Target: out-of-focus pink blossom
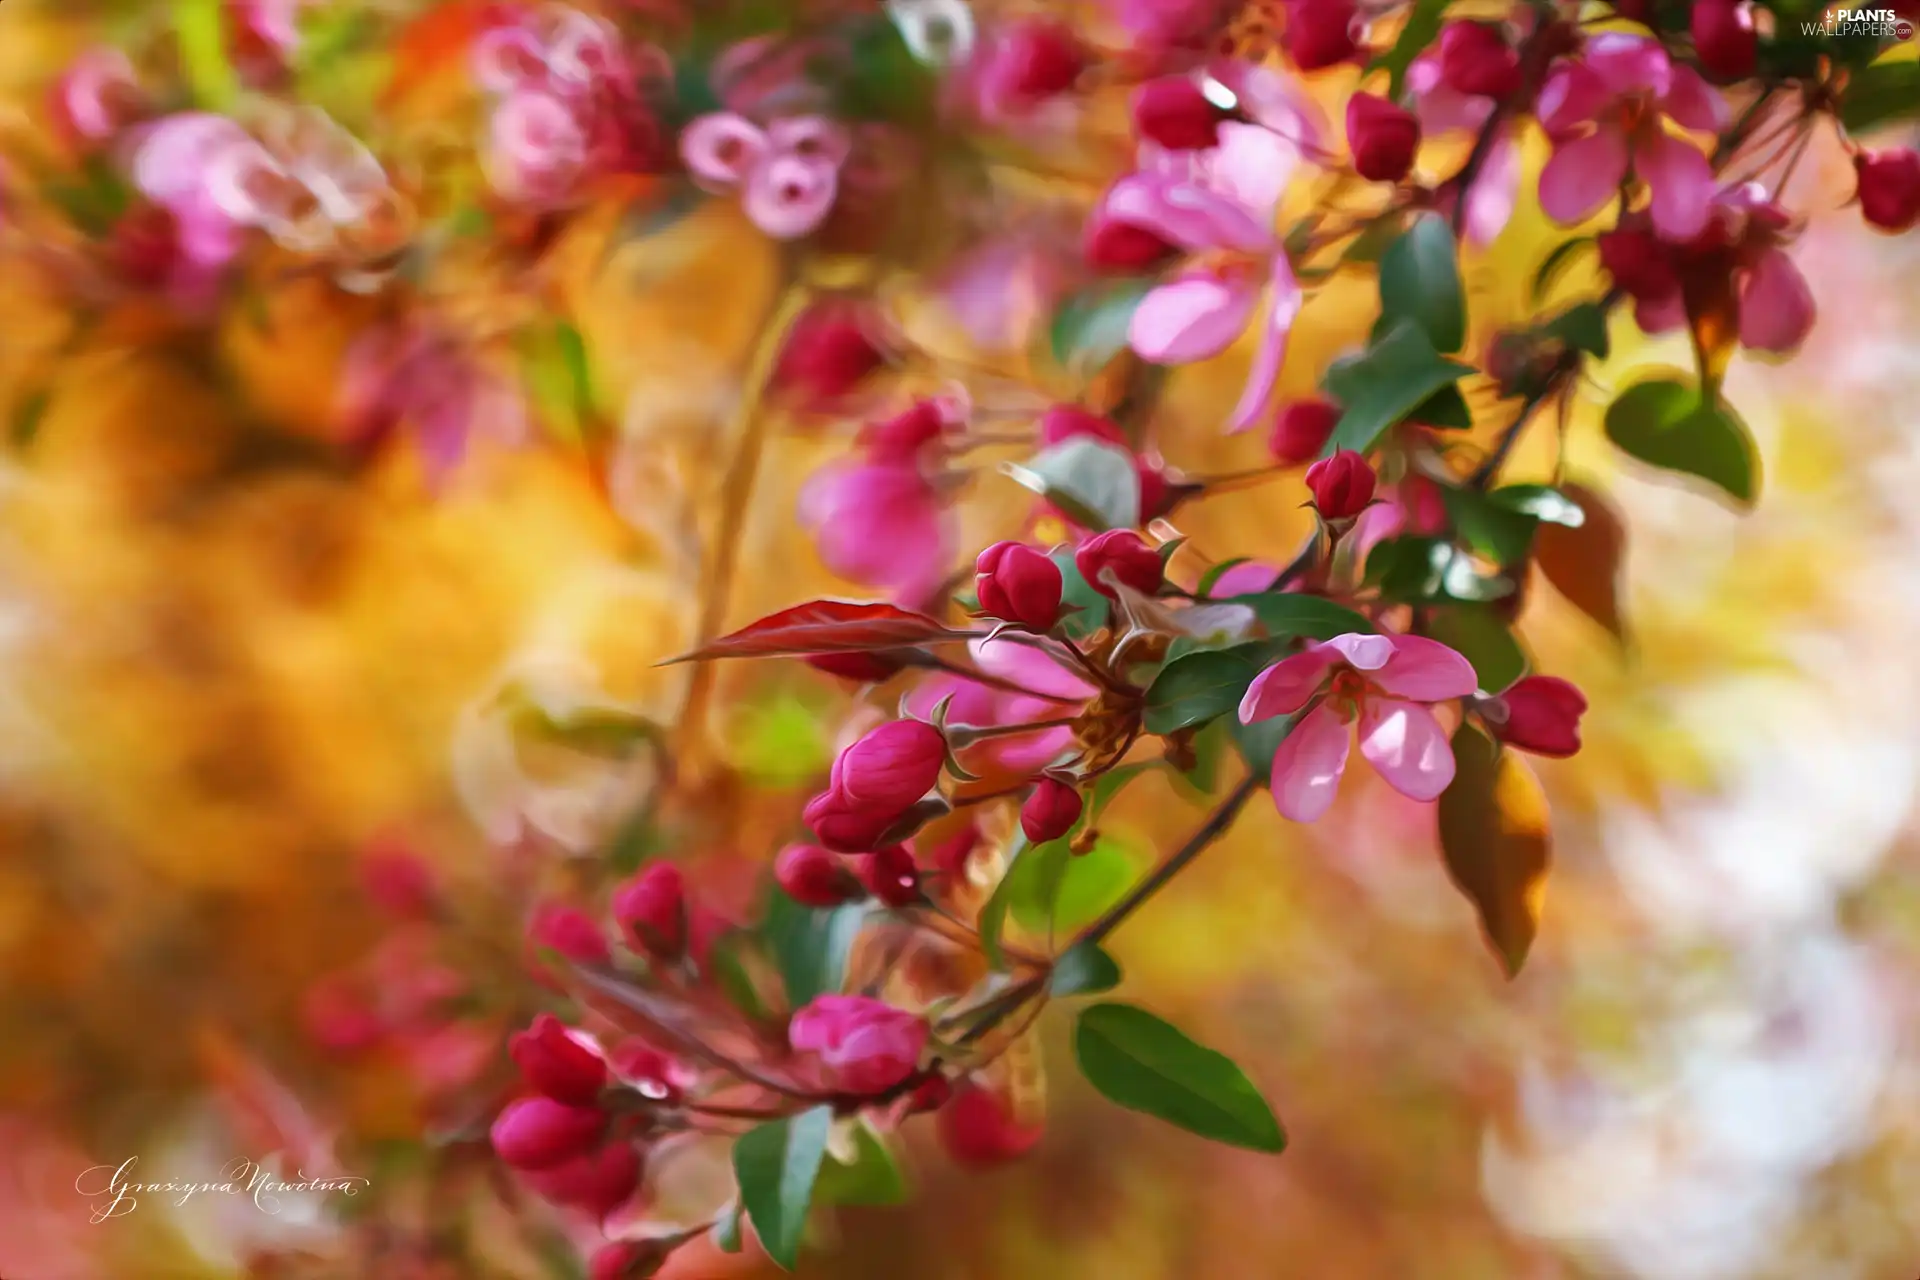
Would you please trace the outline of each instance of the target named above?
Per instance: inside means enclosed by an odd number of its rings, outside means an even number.
[[[1543,211],[1562,224],[1582,223],[1614,199],[1630,170],[1650,189],[1652,223],[1662,236],[1682,242],[1704,231],[1715,182],[1706,156],[1697,146],[1666,131],[1665,119],[1696,132],[1715,132],[1727,122],[1727,104],[1691,68],[1674,62],[1656,39],[1619,32],[1605,32],[1590,38],[1580,58],[1558,62],[1543,85],[1537,107],[1538,119],[1556,147],[1539,180]]]
[[[344,361],[338,404],[346,443],[369,448],[384,442],[403,423],[410,426],[431,482],[443,482],[464,457],[474,439],[483,436],[510,443],[524,437],[526,409],[517,389],[506,386],[449,338],[412,325],[394,324],[373,327],[353,342]]]
[[[697,182],[715,192],[741,191],[744,211],[766,233],[782,240],[808,235],[824,221],[838,196],[840,170],[851,150],[851,140],[844,127],[822,116],[804,116],[776,120],[764,130],[735,113],[721,112],[704,115],[689,124],[681,139],[682,156]]]
[[[1505,228],[1516,205],[1524,165],[1511,126],[1502,125],[1493,140],[1465,197],[1467,202],[1464,231],[1468,241],[1481,248],[1491,243]],[[1461,92],[1447,81],[1441,54],[1429,51],[1416,58],[1408,68],[1407,84],[1414,101],[1414,109],[1424,135],[1434,137],[1454,132],[1480,130],[1496,106],[1492,97]],[[1457,190],[1446,192],[1457,201]],[[1450,215],[1451,206],[1441,210]]]
[[[52,114],[55,125],[76,145],[87,146],[105,141],[139,118],[148,103],[127,54],[116,48],[94,48],[81,53],[58,78],[52,90]]]
[[[922,681],[909,693],[906,704],[910,713],[927,717],[942,700],[949,699],[949,723],[979,726],[1008,726],[1056,719],[1069,714],[1098,692],[1093,686],[1037,649],[1005,639],[973,642],[970,653],[981,671],[1028,692],[1015,692],[955,675],[938,675]],[[1073,732],[1070,726],[1057,726],[1028,732],[998,736],[975,743],[959,753],[963,764],[989,763],[1006,772],[1032,774],[1072,748]]]
[[[789,1040],[795,1052],[815,1054],[824,1071],[826,1086],[837,1091],[863,1096],[883,1093],[908,1079],[916,1070],[930,1031],[924,1018],[880,1001],[860,996],[828,995],[819,997],[795,1014],[789,1025]]]
[[[1313,822],[1331,805],[1348,758],[1351,726],[1357,719],[1361,753],[1391,786],[1412,800],[1436,800],[1453,779],[1455,767],[1446,732],[1429,709],[1430,704],[1471,696],[1479,686],[1473,668],[1463,656],[1439,642],[1415,636],[1348,634],[1314,644],[1262,671],[1247,689],[1238,712],[1243,725],[1300,712],[1324,694],[1284,738],[1272,764],[1271,789],[1277,810],[1292,821]]]

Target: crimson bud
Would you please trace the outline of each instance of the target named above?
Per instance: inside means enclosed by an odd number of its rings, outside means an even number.
[[[607,1066],[598,1052],[572,1035],[567,1026],[551,1014],[539,1014],[529,1029],[514,1034],[509,1041],[509,1054],[528,1084],[552,1100],[576,1106],[591,1106],[608,1080]]]
[[[580,1208],[597,1220],[603,1219],[628,1201],[638,1187],[642,1171],[642,1160],[633,1142],[615,1141],[602,1146],[598,1151],[577,1157],[548,1169],[529,1171],[523,1175],[536,1192],[551,1202]]]
[[[769,381],[773,392],[790,396],[806,407],[819,407],[845,396],[885,363],[885,354],[870,336],[870,328],[859,310],[846,304],[822,303],[801,314],[792,325]]]
[[[1021,827],[1029,842],[1036,845],[1060,838],[1070,831],[1081,815],[1084,805],[1082,797],[1075,788],[1051,777],[1042,777],[1022,806],[1020,812]]]
[[[817,845],[795,844],[787,846],[775,859],[774,872],[776,881],[784,892],[797,903],[811,907],[832,907],[859,899],[865,892],[860,882],[835,854]]]
[[[789,1043],[796,1052],[815,1054],[828,1075],[830,1087],[842,1092],[864,1096],[883,1093],[913,1076],[930,1031],[924,1018],[866,996],[822,995],[797,1012],[789,1023]]]
[[[868,892],[887,906],[897,908],[905,907],[922,901],[923,897],[919,887],[920,872],[911,851],[903,844],[894,844],[856,858],[857,876]]]
[[[1900,232],[1912,228],[1920,219],[1920,151],[1910,148],[1890,148],[1858,153],[1854,160],[1858,183],[1858,194],[1863,216],[1868,223],[1887,231]]]
[[[660,1239],[618,1241],[603,1246],[592,1255],[588,1270],[588,1280],[650,1280],[657,1275],[671,1252],[671,1247]]]
[[[612,1048],[610,1059],[615,1075],[649,1100],[670,1105],[678,1101],[688,1080],[687,1074],[673,1058],[639,1037],[628,1037]]]
[[[596,1108],[570,1106],[543,1096],[519,1098],[507,1105],[493,1123],[490,1135],[494,1150],[504,1163],[521,1171],[550,1169],[587,1152],[598,1144],[606,1127],[606,1116]]]
[[[1497,25],[1463,20],[1447,23],[1438,42],[1441,84],[1463,95],[1503,98],[1520,89],[1521,77],[1518,55]]]
[[[1152,230],[1112,217],[1097,209],[1089,222],[1083,253],[1088,265],[1099,271],[1121,274],[1136,274],[1168,260],[1180,253],[1178,247]]]
[[[1300,71],[1316,71],[1350,60],[1358,50],[1353,33],[1357,15],[1354,0],[1290,0],[1282,43]]]
[[[1580,750],[1579,721],[1589,703],[1574,684],[1557,677],[1535,675],[1524,678],[1487,703],[1485,719],[1495,738],[1517,749],[1544,756],[1562,758],[1576,754]]]
[[[1137,92],[1131,105],[1134,128],[1141,137],[1169,150],[1202,150],[1218,145],[1218,126],[1228,115],[1209,98],[1191,77],[1169,76],[1147,82]]]
[[[1379,96],[1358,91],[1348,100],[1347,129],[1356,172],[1370,181],[1397,182],[1410,171],[1420,139],[1420,124],[1411,112]]]
[[[611,949],[598,923],[584,911],[564,904],[548,903],[537,908],[528,930],[528,937],[535,946],[550,949],[571,960],[585,964],[610,964],[612,959]]]
[[[1276,418],[1269,440],[1269,449],[1275,460],[1287,465],[1296,465],[1317,458],[1325,446],[1342,414],[1341,408],[1329,399],[1315,397],[1292,402],[1283,407]]]
[[[1043,19],[1025,19],[1011,25],[993,47],[984,75],[983,90],[989,99],[999,105],[1013,107],[1030,105],[1070,90],[1087,64],[1074,30],[1060,22]]]
[[[1359,515],[1372,500],[1376,485],[1375,473],[1362,455],[1352,450],[1343,449],[1308,468],[1305,478],[1316,508],[1324,520],[1343,520]]]
[[[1118,599],[1116,588],[1105,580],[1110,573],[1115,581],[1145,595],[1156,594],[1163,579],[1163,565],[1158,553],[1131,530],[1112,530],[1085,541],[1075,553],[1075,567],[1090,586],[1110,598]]]
[[[953,878],[964,876],[968,861],[981,842],[981,834],[976,824],[969,820],[952,834],[929,847],[922,846],[921,851],[925,862],[941,875]]]
[[[1018,624],[1040,635],[1049,632],[1058,620],[1064,579],[1057,564],[1042,552],[1014,541],[1001,541],[984,550],[976,561],[976,592],[983,613]]]
[[[1601,264],[1619,287],[1633,297],[1666,295],[1679,285],[1668,246],[1648,228],[1622,228],[1599,234],[1596,245]]]
[[[948,752],[943,734],[932,726],[919,721],[905,720],[883,724],[842,752],[833,765],[827,791],[808,802],[802,817],[825,846],[843,852],[866,852],[883,842],[881,838],[910,815],[916,804],[936,786]]]
[[[1014,1121],[1008,1102],[998,1094],[972,1081],[963,1081],[935,1118],[939,1138],[952,1159],[966,1167],[983,1168],[1019,1159],[1035,1146],[1044,1132],[1041,1126],[1021,1126]]]
[[[1746,0],[1696,0],[1691,10],[1690,29],[1699,63],[1711,74],[1725,82],[1743,79],[1752,73],[1757,61],[1758,36],[1755,28],[1752,4]]]
[[[687,911],[684,877],[679,867],[669,862],[656,862],[616,891],[612,900],[613,913],[631,945],[661,960],[673,960],[684,952],[687,939]]]

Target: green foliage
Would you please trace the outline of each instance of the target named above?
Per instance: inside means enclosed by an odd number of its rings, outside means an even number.
[[[762,932],[774,964],[780,974],[790,1009],[799,1009],[819,995],[837,993],[844,988],[848,956],[868,909],[861,903],[829,908],[802,907],[777,889],[770,893]]]
[[[1424,629],[1426,634],[1450,646],[1467,658],[1474,667],[1481,690],[1491,693],[1503,691],[1526,673],[1528,665],[1526,655],[1509,628],[1489,606],[1458,604],[1434,611]]]
[[[1097,531],[1132,528],[1140,521],[1140,484],[1132,454],[1123,448],[1092,437],[1076,436],[1044,450],[1025,464],[1006,464],[1005,470],[1014,480],[1046,499],[1076,524]]]
[[[1272,659],[1272,648],[1263,642],[1226,649],[1194,651],[1167,663],[1148,688],[1145,697],[1144,726],[1149,733],[1164,734],[1199,725],[1236,709],[1250,682]]]
[[[1850,133],[1860,133],[1902,120],[1920,118],[1920,59],[1884,59],[1853,73],[1841,102],[1840,120]],[[1871,48],[1871,41],[1861,40],[1850,43]]]
[[[1113,603],[1089,584],[1079,572],[1071,548],[1054,553],[1051,558],[1062,572],[1062,605],[1076,607],[1078,612],[1066,615],[1060,624],[1061,629],[1070,639],[1083,639],[1106,625]]]
[[[225,6],[222,0],[173,0],[174,29],[182,70],[196,105],[215,111],[227,111],[239,96],[240,82],[229,58],[225,30]]]
[[[789,1271],[795,1264],[833,1121],[832,1107],[819,1106],[797,1115],[761,1124],[740,1137],[733,1149],[733,1165],[744,1209],[770,1259]]]
[[[846,1164],[830,1158],[821,1167],[815,1189],[815,1202],[823,1204],[865,1206],[889,1206],[905,1203],[911,1194],[909,1184],[893,1154],[867,1124],[861,1122],[852,1128],[853,1159]]]
[[[1324,451],[1326,457],[1343,448],[1368,454],[1391,427],[1406,419],[1434,395],[1472,371],[1468,367],[1438,354],[1423,328],[1413,320],[1400,318],[1360,356],[1330,369],[1325,383],[1329,394],[1343,405],[1343,413]]]
[[[1277,1153],[1285,1148],[1286,1136],[1271,1109],[1242,1071],[1228,1058],[1197,1043],[1170,1024],[1141,1008],[1111,1001],[1091,1006],[1080,1013],[1074,1032],[1074,1052],[1084,1076],[1102,1095],[1122,1106],[1149,1114],[1206,1138],[1254,1150]]]
[[[1074,944],[1056,958],[1049,982],[1049,994],[1056,997],[1105,993],[1118,985],[1122,976],[1120,966],[1102,947],[1090,941],[1081,941]]]
[[[1430,605],[1457,602],[1485,602],[1512,594],[1513,584],[1503,577],[1482,574],[1467,556],[1445,538],[1404,535],[1382,541],[1369,551],[1365,569],[1365,584],[1379,588],[1382,598],[1395,603]]]
[[[1704,396],[1698,386],[1667,377],[1639,382],[1620,393],[1606,412],[1606,432],[1615,445],[1634,458],[1659,468],[1698,477],[1716,486],[1745,507],[1758,498],[1760,462],[1748,429],[1731,408]]]
[[[1465,343],[1467,324],[1464,292],[1457,267],[1455,238],[1444,219],[1433,213],[1418,215],[1404,233],[1387,249],[1380,264],[1379,289],[1382,317],[1390,325],[1409,319],[1420,327],[1436,352],[1458,352]]]
[[[1134,311],[1156,282],[1150,279],[1131,279],[1095,284],[1066,299],[1056,310],[1049,333],[1050,351],[1055,362],[1070,373],[1087,377],[1101,369],[1128,346],[1128,331]]]
[[[1366,71],[1386,70],[1389,74],[1388,98],[1397,100],[1404,86],[1406,74],[1412,62],[1432,44],[1441,29],[1445,12],[1451,0],[1416,0],[1407,10],[1406,21],[1393,45],[1384,52],[1375,56],[1367,65]]]

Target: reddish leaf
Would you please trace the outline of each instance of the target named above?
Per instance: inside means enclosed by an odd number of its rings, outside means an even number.
[[[1558,523],[1542,522],[1535,535],[1534,552],[1536,563],[1550,583],[1570,602],[1621,640],[1626,634],[1620,607],[1620,578],[1625,549],[1625,528],[1618,514],[1602,495],[1575,483],[1560,484],[1560,493],[1580,507],[1586,517],[1577,529]]]
[[[1503,752],[1479,730],[1464,725],[1452,739],[1457,776],[1438,802],[1439,832],[1447,873],[1473,905],[1489,943],[1511,978],[1519,973],[1535,936],[1544,899],[1550,852],[1548,811],[1544,792],[1528,767],[1512,752]]]
[[[711,658],[784,657],[893,649],[920,644],[971,639],[977,633],[952,629],[936,619],[885,603],[817,600],[767,616],[701,648],[668,660],[666,664]]]

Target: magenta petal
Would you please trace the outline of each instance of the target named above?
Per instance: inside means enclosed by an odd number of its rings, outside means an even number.
[[[186,112],[164,118],[146,130],[131,161],[133,184],[154,201],[174,209],[204,192],[207,166],[223,151],[253,142],[250,135],[236,123],[223,116],[202,112]]]
[[[742,181],[767,153],[770,143],[761,130],[740,116],[722,112],[700,116],[687,126],[681,137],[681,154],[696,180],[719,190],[725,190]]]
[[[1428,708],[1409,702],[1378,698],[1368,700],[1360,719],[1360,751],[1390,786],[1410,799],[1425,802],[1437,799],[1449,786],[1455,774],[1455,762],[1444,730]]]
[[[1615,96],[1645,92],[1664,98],[1671,85],[1672,63],[1663,46],[1653,38],[1620,32],[1603,32],[1589,39],[1585,48],[1583,61],[1609,93]]]
[[[1785,252],[1776,248],[1763,252],[1748,271],[1740,289],[1739,337],[1743,347],[1782,354],[1792,351],[1805,340],[1815,321],[1815,299],[1797,266]]]
[[[1391,657],[1370,676],[1371,682],[1381,690],[1395,696],[1428,703],[1472,695],[1478,688],[1477,674],[1466,658],[1445,644],[1420,636],[1401,635],[1391,637],[1393,649]]]
[[[1669,332],[1684,327],[1688,321],[1683,294],[1677,285],[1665,294],[1642,296],[1635,303],[1635,322],[1642,332],[1651,336]]]
[[[1615,197],[1628,167],[1628,150],[1625,136],[1615,128],[1605,126],[1589,136],[1560,143],[1541,174],[1539,189],[1542,210],[1562,225],[1578,224],[1597,214]]]
[[[1227,280],[1211,273],[1195,272],[1149,291],[1129,321],[1129,342],[1134,351],[1147,360],[1165,364],[1188,363],[1211,358],[1227,350],[1242,333],[1259,298],[1259,290],[1249,282]]]
[[[1298,712],[1322,686],[1336,660],[1334,654],[1324,651],[1310,650],[1283,658],[1257,675],[1248,687],[1239,705],[1238,718],[1243,725]]]
[[[1303,305],[1303,296],[1285,254],[1274,256],[1269,287],[1268,314],[1243,392],[1227,423],[1228,433],[1240,432],[1250,426],[1265,407],[1283,367],[1291,328]]]
[[[810,478],[800,494],[800,520],[813,532],[821,559],[837,575],[872,586],[905,588],[919,585],[943,572],[952,554],[953,533],[936,491],[914,468],[902,466],[829,466]]]
[[[1392,659],[1396,639],[1390,636],[1355,633],[1347,633],[1310,646],[1308,651],[1336,654],[1350,666],[1361,671],[1371,672],[1379,670]]]
[[[1542,88],[1537,105],[1537,119],[1549,135],[1557,139],[1565,136],[1568,131],[1595,119],[1611,100],[1613,95],[1595,74],[1581,63],[1563,63],[1555,65]]]
[[[1660,102],[1666,114],[1685,129],[1705,133],[1717,133],[1729,123],[1731,114],[1725,99],[1691,68],[1683,65],[1672,67],[1670,87]]]
[[[1503,131],[1489,149],[1486,160],[1466,197],[1466,238],[1477,247],[1483,248],[1492,243],[1506,227],[1516,207],[1523,167],[1519,150],[1509,133]]]
[[[1312,823],[1326,812],[1334,798],[1350,752],[1350,734],[1348,726],[1324,704],[1306,715],[1281,743],[1274,757],[1270,786],[1277,812],[1291,821]]]
[[[781,153],[756,168],[749,178],[742,205],[750,219],[769,235],[779,239],[795,239],[814,231],[830,212],[838,194],[838,169],[828,161]]]
[[[1219,144],[1208,153],[1208,185],[1234,200],[1258,222],[1270,223],[1280,200],[1299,163],[1299,151],[1293,143],[1264,127],[1229,122],[1219,125]]]
[[[1108,192],[1101,206],[1106,216],[1156,233],[1168,241],[1189,250],[1234,248],[1249,252],[1271,252],[1273,245],[1272,233],[1231,197],[1189,182],[1154,173],[1135,173],[1120,180]]]
[[[1712,170],[1706,156],[1689,143],[1663,133],[1636,148],[1634,159],[1639,175],[1651,189],[1650,216],[1656,231],[1665,239],[1684,242],[1698,236],[1706,227],[1715,186]]]

